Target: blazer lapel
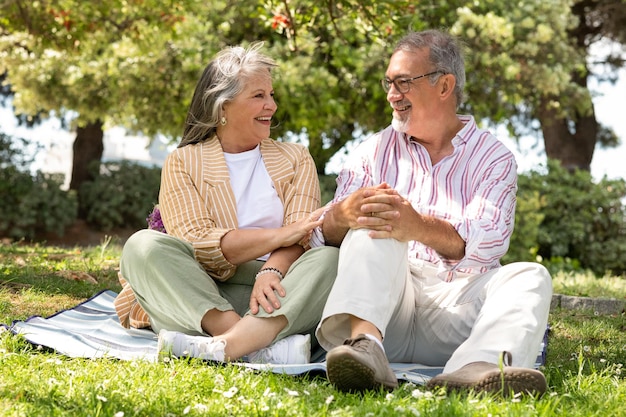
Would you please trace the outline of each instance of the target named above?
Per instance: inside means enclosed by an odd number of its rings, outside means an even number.
[[[196,184],[202,184],[201,195],[209,201],[214,208],[212,214],[218,227],[233,228],[238,228],[237,215],[237,207],[234,195],[229,178],[229,173],[221,146],[216,137],[202,143],[201,161],[202,165],[201,175],[202,179]]]

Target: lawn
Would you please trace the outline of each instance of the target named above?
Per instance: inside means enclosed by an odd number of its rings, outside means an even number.
[[[551,331],[545,372],[549,386],[548,393],[540,398],[525,397],[503,398],[496,396],[431,392],[418,385],[404,383],[394,392],[375,391],[362,394],[345,394],[337,391],[320,375],[294,377],[244,370],[235,366],[208,366],[200,360],[174,360],[163,363],[131,362],[108,359],[89,360],[67,358],[33,346],[8,332],[0,333],[0,416],[217,416],[245,415],[268,416],[559,416],[625,416],[626,387],[622,367],[626,360],[626,320],[624,315],[596,315],[593,311],[563,310],[552,310],[550,317]],[[116,275],[121,246],[116,241],[107,239],[98,246],[66,249],[26,244],[0,245],[0,323],[6,324],[35,315],[48,316],[59,310],[73,306],[103,289],[120,290]],[[624,299],[626,292],[625,277],[594,277],[590,274],[554,273],[554,291],[561,294]]]

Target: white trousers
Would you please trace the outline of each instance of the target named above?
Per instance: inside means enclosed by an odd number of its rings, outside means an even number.
[[[483,361],[497,364],[501,351],[512,352],[513,366],[533,368],[546,329],[552,293],[552,282],[549,273],[542,265],[533,263],[517,263],[509,264],[483,274],[457,276],[452,282],[444,282],[436,276],[437,268],[434,264],[409,265],[407,254],[408,244],[392,239],[372,239],[367,234],[367,229],[349,230],[340,248],[338,275],[327,301],[316,335],[322,347],[328,350],[343,343],[350,335],[350,314],[374,324],[382,332],[385,350],[390,362],[405,362],[444,367],[444,373],[452,372],[471,362]]]

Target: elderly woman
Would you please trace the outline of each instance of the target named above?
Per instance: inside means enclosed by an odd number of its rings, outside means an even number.
[[[310,360],[311,334],[318,322],[336,273],[338,249],[327,247],[308,249],[311,230],[320,225],[320,190],[313,160],[305,147],[299,144],[278,142],[269,138],[271,122],[277,108],[272,85],[271,71],[277,64],[259,51],[260,43],[247,48],[233,47],[221,51],[205,69],[196,87],[187,117],[181,143],[166,159],[162,172],[159,206],[166,233],[150,230],[138,231],[125,243],[121,259],[122,291],[115,302],[121,322],[128,327],[150,327],[159,334],[159,351],[180,356],[189,356],[218,361],[229,361],[245,358],[252,362],[305,363]]]

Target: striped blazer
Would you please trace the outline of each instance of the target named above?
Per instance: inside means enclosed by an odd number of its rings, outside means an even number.
[[[228,168],[219,142],[215,137],[207,141],[178,148],[167,157],[162,170],[159,206],[163,222],[168,234],[175,236],[193,245],[196,259],[211,277],[218,281],[225,281],[235,273],[237,266],[226,260],[220,245],[221,239],[226,233],[238,227],[236,202],[229,178]],[[307,148],[300,144],[280,142],[270,139],[261,141],[260,150],[266,168],[284,208],[284,225],[288,225],[305,217],[320,206],[321,202],[319,183],[314,162]],[[116,307],[120,320],[125,327],[149,327],[149,319],[137,302],[128,283],[120,276],[123,288],[116,300]]]

